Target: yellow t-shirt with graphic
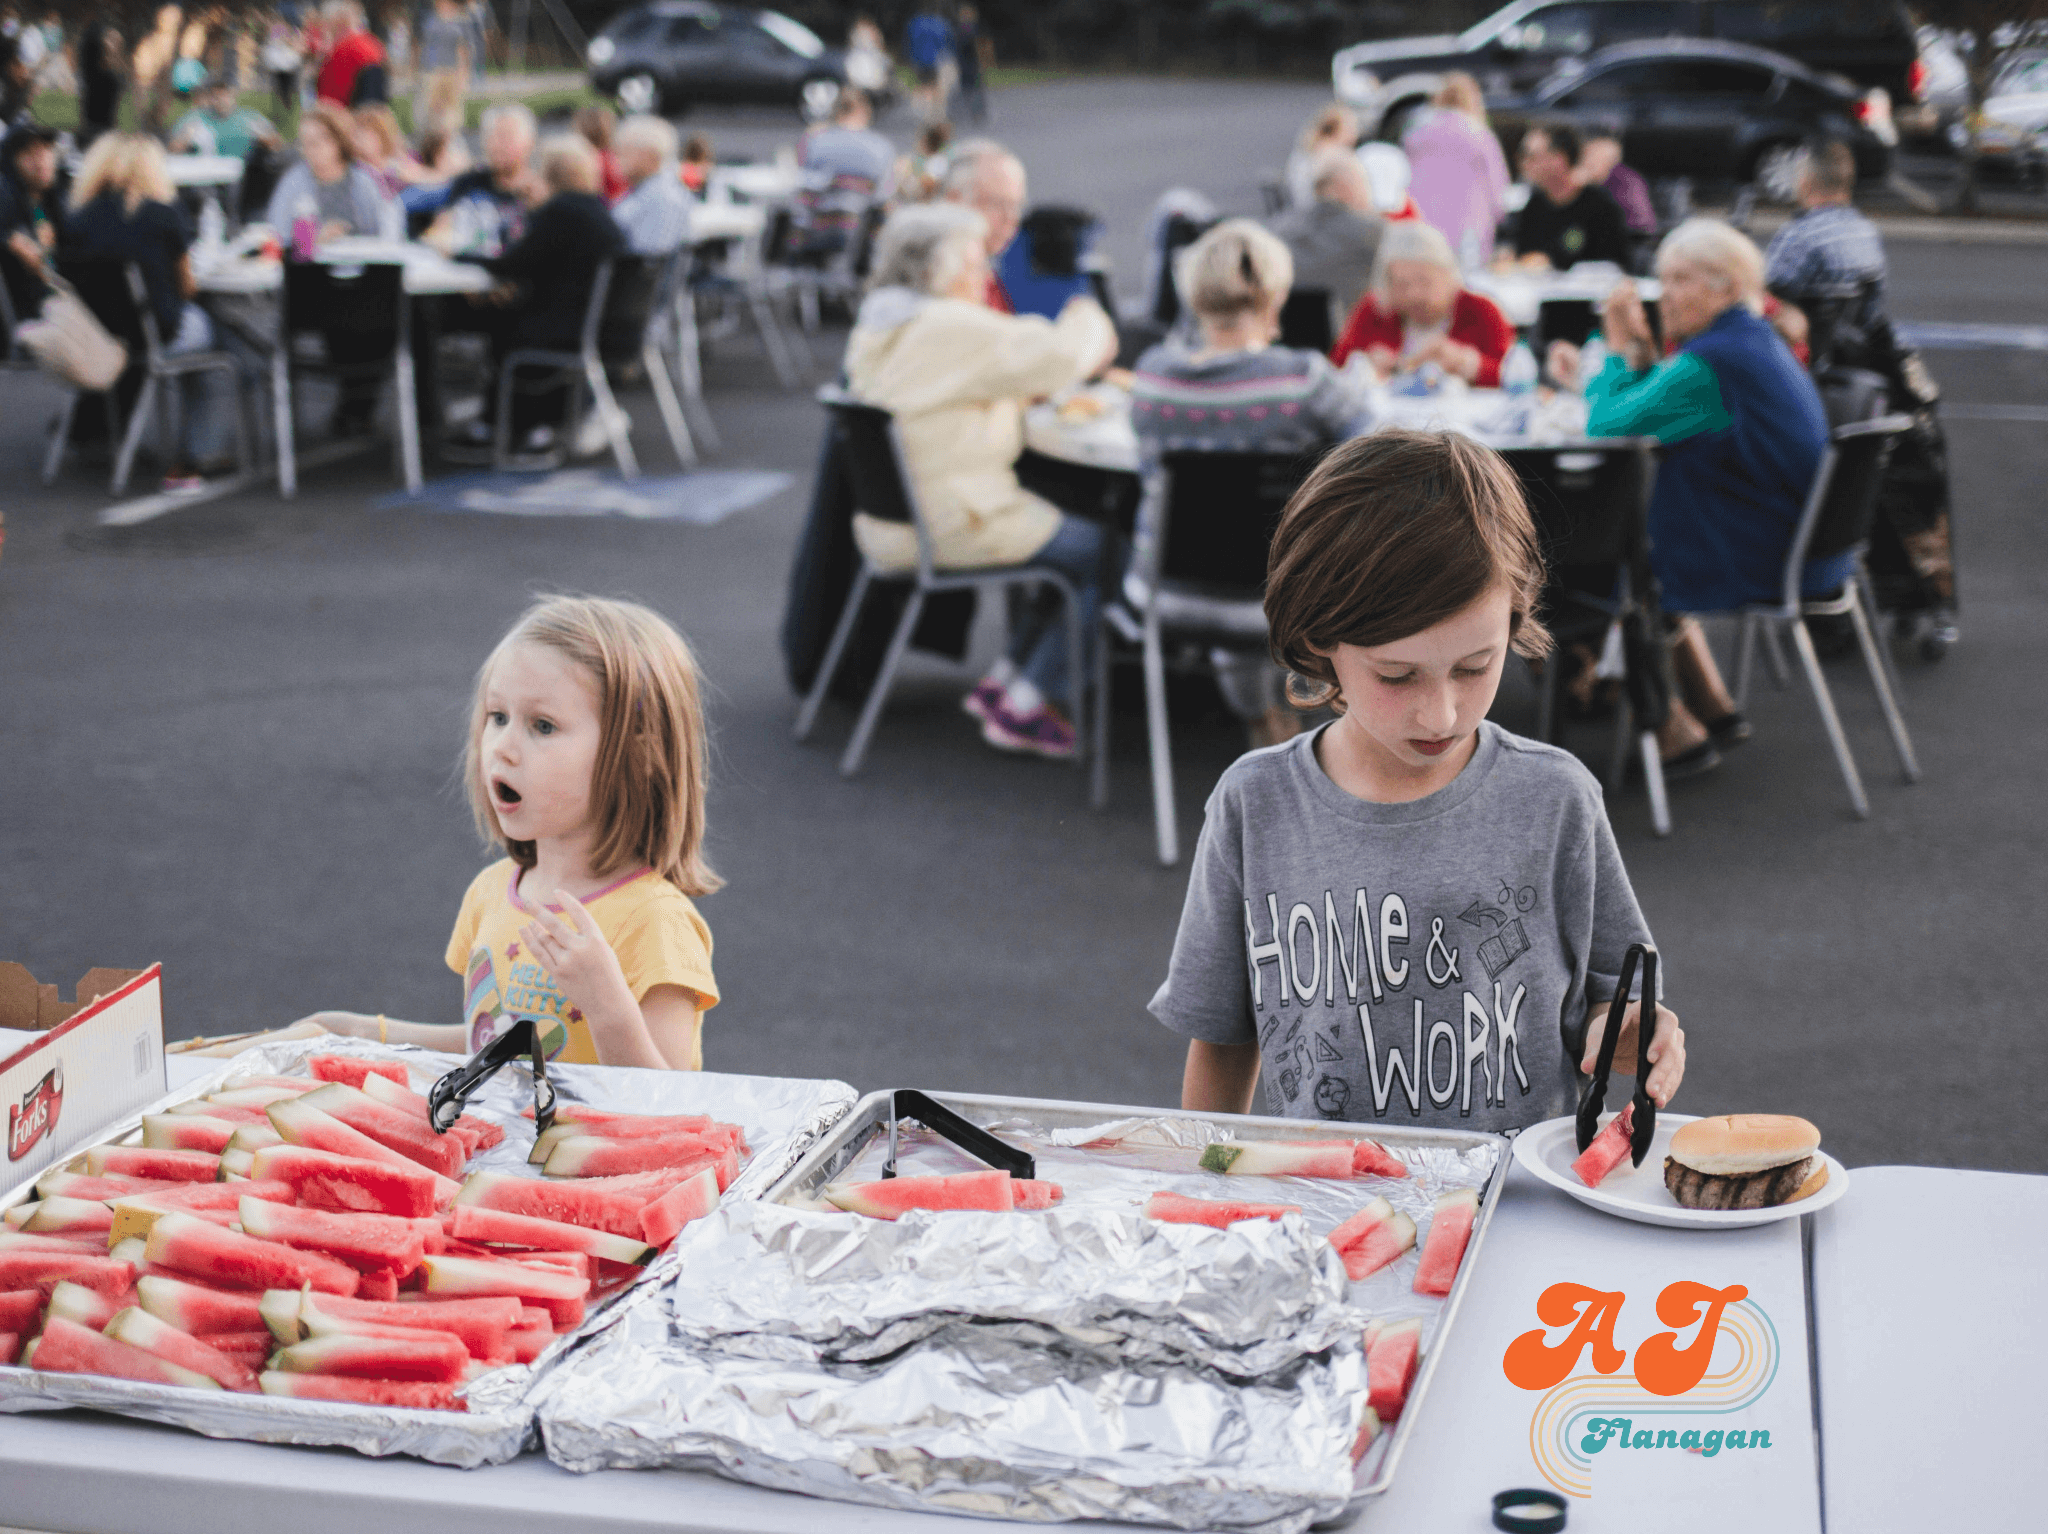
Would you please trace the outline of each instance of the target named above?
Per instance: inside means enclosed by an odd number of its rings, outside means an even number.
[[[566,1000],[546,966],[528,953],[520,932],[534,917],[518,891],[522,870],[509,857],[482,870],[465,894],[447,950],[447,965],[464,978],[464,1017],[471,1053],[487,1045],[510,1020],[526,1016],[538,1022],[546,1056],[570,1063],[600,1063],[583,1013]],[[658,984],[679,985],[695,993],[700,1013],[716,1005],[720,996],[711,968],[712,936],[689,896],[644,867],[581,900],[617,956],[636,1003]],[[688,1068],[701,1068],[701,1049]]]

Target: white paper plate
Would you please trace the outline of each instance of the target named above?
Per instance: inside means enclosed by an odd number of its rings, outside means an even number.
[[[1731,1229],[1761,1225],[1818,1211],[1836,1201],[1847,1191],[1849,1175],[1845,1167],[1825,1151],[1820,1152],[1828,1167],[1828,1181],[1818,1192],[1795,1202],[1762,1209],[1726,1210],[1695,1210],[1679,1205],[1664,1185],[1663,1164],[1674,1130],[1698,1117],[1659,1112],[1653,1140],[1640,1168],[1623,1163],[1595,1188],[1588,1188],[1570,1168],[1578,1156],[1575,1119],[1568,1116],[1545,1121],[1522,1132],[1514,1139],[1514,1156],[1529,1172],[1588,1206],[1637,1222],[1667,1227],[1697,1229]]]

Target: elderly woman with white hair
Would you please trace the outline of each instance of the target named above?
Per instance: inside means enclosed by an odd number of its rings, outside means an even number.
[[[1362,391],[1317,352],[1278,345],[1279,319],[1293,280],[1293,256],[1284,241],[1251,220],[1240,218],[1217,224],[1180,255],[1175,280],[1196,320],[1199,336],[1192,344],[1174,336],[1139,357],[1132,382],[1132,419],[1144,465],[1149,471],[1167,451],[1310,452],[1362,433],[1372,426],[1372,414]],[[1283,672],[1264,651],[1217,649],[1210,655],[1225,699],[1246,723],[1255,748],[1275,744],[1299,732],[1300,716],[1286,701]]]
[[[1723,612],[1776,595],[1789,548],[1826,444],[1829,426],[1816,386],[1760,312],[1764,270],[1761,254],[1747,237],[1719,219],[1688,219],[1664,239],[1656,260],[1667,355],[1656,345],[1634,284],[1622,283],[1605,302],[1602,335],[1609,357],[1600,373],[1584,381],[1592,436],[1655,436],[1665,447],[1649,511],[1652,564],[1667,612]],[[1715,747],[1746,739],[1748,727],[1718,675],[1695,622],[1678,626],[1678,676],[1691,707],[1675,703],[1663,742],[1669,766],[1704,771],[1719,762]],[[1839,588],[1851,571],[1847,555],[1809,563],[1804,588],[1816,595]],[[1552,376],[1573,378],[1579,358],[1569,347],[1552,347]]]
[[[676,173],[680,139],[673,124],[655,115],[634,115],[620,123],[612,138],[618,170],[628,188],[611,209],[632,253],[652,258],[673,254],[688,239],[692,199]]]
[[[1380,244],[1371,287],[1354,310],[1332,350],[1332,360],[1341,366],[1355,353],[1363,354],[1382,377],[1432,363],[1480,388],[1498,386],[1501,364],[1516,336],[1493,301],[1464,288],[1457,260],[1445,236],[1429,224],[1406,219],[1388,224]]]
[[[853,394],[894,414],[911,477],[942,567],[1038,565],[1065,575],[1082,594],[1084,635],[1093,643],[1099,594],[1112,536],[1101,524],[1069,514],[1021,488],[1014,466],[1023,449],[1023,411],[1028,402],[1080,382],[1109,364],[1118,346],[1114,326],[1097,303],[1082,297],[1068,303],[1056,320],[1002,314],[988,307],[987,221],[972,208],[944,202],[900,207],[879,233],[871,283],[846,349],[846,374]],[[1016,626],[1008,653],[962,702],[992,746],[1060,758],[1076,750],[1070,705],[1080,680],[1068,675],[1065,636],[1056,609],[1040,608]],[[865,557],[886,570],[910,569],[918,558],[912,529],[862,515],[855,519],[854,536]]]

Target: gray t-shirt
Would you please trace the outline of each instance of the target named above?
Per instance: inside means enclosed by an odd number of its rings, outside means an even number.
[[[1569,753],[1509,733],[1483,722],[1473,758],[1449,786],[1421,800],[1387,805],[1356,799],[1331,781],[1313,754],[1320,730],[1244,756],[1223,775],[1209,801],[1168,975],[1149,1007],[1174,1032],[1219,1044],[1259,1043],[1267,1111],[1280,1116],[1495,1130],[1525,1126],[1575,1110],[1587,1008],[1613,996],[1628,944],[1650,941],[1592,775]]]

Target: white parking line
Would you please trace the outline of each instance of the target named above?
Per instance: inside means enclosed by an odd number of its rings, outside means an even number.
[[[1909,345],[1928,350],[1970,350],[1995,349],[2048,350],[2048,326],[2037,326],[1920,322],[1897,322],[1895,328],[1901,340]]]
[[[1951,419],[2048,423],[2048,405],[1943,404],[1939,412],[1944,419]]]
[[[225,498],[257,485],[276,480],[275,466],[263,470],[246,472],[207,482],[197,490],[181,493],[160,493],[115,503],[98,513],[99,526],[128,527],[148,522],[169,512]],[[299,470],[321,467],[385,445],[378,439],[370,438],[329,443],[295,454]]]

